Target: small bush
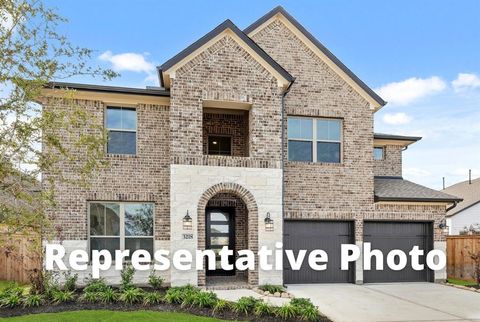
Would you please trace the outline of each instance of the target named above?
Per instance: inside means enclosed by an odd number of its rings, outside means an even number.
[[[306,307],[299,312],[301,316],[302,320],[309,321],[317,321],[319,318],[319,312],[316,307],[312,306],[308,307]]]
[[[80,296],[80,300],[83,302],[94,303],[100,301],[100,296],[101,292],[95,292],[89,291],[91,292],[85,292]]]
[[[139,303],[143,302],[144,296],[144,292],[142,289],[138,288],[128,288],[123,291],[120,296],[120,300],[128,304],[132,304]]]
[[[261,302],[262,300],[250,296],[248,297],[241,297],[237,302],[233,304],[233,308],[236,313],[242,313],[247,314],[250,312],[252,312],[257,303]]]
[[[12,308],[17,306],[21,304],[22,300],[22,296],[17,293],[10,293],[12,294],[7,294],[3,296],[2,297],[0,300],[0,307],[5,307]]]
[[[72,275],[70,271],[64,273],[64,284],[63,289],[67,291],[75,291],[78,278],[78,274],[74,274]]]
[[[310,299],[306,298],[294,298],[290,300],[290,305],[294,306],[298,308],[314,307]]]
[[[155,290],[159,290],[161,288],[164,281],[164,280],[162,277],[155,275],[155,273],[153,270],[149,276],[148,281],[148,282],[151,287]]]
[[[65,291],[57,290],[52,293],[52,301],[54,304],[58,304],[72,301],[73,299],[74,301],[74,292],[72,291]]]
[[[174,304],[182,304],[184,301],[191,293],[200,291],[198,289],[190,285],[185,286],[177,287],[172,287],[168,289],[165,295],[165,300],[167,303]]]
[[[183,291],[183,300],[181,304],[182,307],[191,306],[195,305],[197,296],[201,296],[201,292],[199,289],[195,288],[189,288],[184,290]]]
[[[292,305],[288,304],[284,304],[284,305],[276,309],[275,314],[277,316],[285,320],[294,318],[299,312],[298,312],[296,307]]]
[[[143,304],[147,306],[149,305],[153,305],[161,303],[163,300],[163,298],[161,294],[157,292],[147,292],[144,297]]]
[[[41,305],[44,301],[42,296],[38,294],[30,294],[25,297],[22,302],[24,307],[37,307]]]
[[[215,293],[211,292],[199,292],[198,294],[194,295],[193,302],[194,305],[203,308],[210,308],[214,307],[218,299]]]
[[[213,312],[212,313],[214,314],[230,309],[232,306],[231,302],[222,299],[218,299],[213,308]]]
[[[117,301],[119,297],[119,294],[111,287],[107,287],[104,291],[98,292],[97,295],[100,300],[101,301],[105,303],[111,303]]]
[[[120,287],[122,291],[135,288],[135,285],[133,283],[133,278],[135,273],[135,269],[131,265],[127,265],[122,269],[121,274],[121,280]]]
[[[273,294],[277,292],[281,293],[285,291],[284,287],[280,285],[274,285],[267,284],[259,286],[259,289],[263,291],[267,291]]]
[[[103,278],[98,278],[100,279],[89,279],[84,289],[83,290],[84,293],[95,293],[102,292],[109,288],[109,286],[108,286]]]
[[[265,316],[270,315],[274,313],[274,308],[272,307],[267,303],[263,301],[261,301],[257,303],[254,308],[254,314],[257,316]]]

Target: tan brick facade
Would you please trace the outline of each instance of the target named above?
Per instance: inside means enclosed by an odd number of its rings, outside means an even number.
[[[403,146],[389,145],[385,145],[384,148],[384,160],[374,160],[374,176],[397,176],[402,177],[402,151],[404,148]]]

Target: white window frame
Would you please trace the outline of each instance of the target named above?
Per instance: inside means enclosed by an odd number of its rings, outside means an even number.
[[[339,118],[310,117],[300,116],[287,116],[287,156],[288,162],[308,162],[328,164],[343,164],[343,119]],[[288,135],[288,119],[307,119],[312,120],[312,139],[300,139],[295,138],[291,140]],[[312,161],[304,161],[288,160],[288,153],[289,141],[293,141],[312,142]],[[317,139],[317,120],[334,120],[340,122],[340,141],[332,140],[321,140]],[[317,142],[334,143],[340,143],[340,158],[339,162],[327,162],[317,161]]]
[[[119,236],[94,235],[93,238],[120,238],[119,246],[119,250],[125,250],[125,238],[151,238],[153,241],[153,251],[155,251],[155,202],[144,202],[140,201],[130,202],[106,201],[96,201],[92,200],[87,202],[87,216],[88,238],[88,253],[91,254],[91,238],[92,236],[90,230],[90,214],[91,204],[102,203],[102,204],[106,203],[119,204],[119,215],[120,219],[119,224]],[[148,204],[152,205],[153,209],[153,236],[125,236],[125,204]]]
[[[373,156],[374,161],[381,161],[385,160],[386,152],[386,150],[385,146],[374,146]],[[375,159],[375,152],[374,154],[375,149],[378,149],[376,148],[381,148],[382,150],[382,158],[380,159]]]
[[[135,154],[119,154],[119,155],[123,155],[127,156],[129,155],[134,156],[138,155],[138,109],[136,106],[122,105],[118,105],[110,104],[104,107],[104,126],[106,130],[108,136],[110,131],[120,132],[135,133]],[[127,129],[113,128],[109,128],[107,124],[108,120],[108,108],[117,109],[121,109],[123,108],[133,110],[135,111],[135,130]],[[105,148],[105,153],[109,155],[118,155],[117,153],[108,153],[108,137]]]

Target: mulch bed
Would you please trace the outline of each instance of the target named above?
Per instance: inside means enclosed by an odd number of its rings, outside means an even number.
[[[123,303],[92,303],[71,302],[55,305],[45,305],[38,307],[25,308],[21,307],[0,309],[0,317],[12,317],[30,314],[47,313],[55,313],[67,311],[94,310],[130,311],[147,310],[153,311],[172,312],[187,313],[200,316],[212,317],[225,320],[239,320],[265,322],[276,322],[283,321],[288,322],[301,321],[297,319],[283,320],[276,317],[258,317],[251,315],[237,314],[230,311],[219,312],[213,315],[211,309],[194,307],[189,308],[178,305],[167,304],[163,304],[148,306],[137,304],[139,305],[130,305]],[[325,322],[332,322],[328,319],[324,318],[318,321]]]

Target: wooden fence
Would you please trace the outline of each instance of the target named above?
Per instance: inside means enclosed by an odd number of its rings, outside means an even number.
[[[0,245],[0,280],[16,281],[21,283],[25,283],[29,282],[30,275],[33,269],[41,269],[42,264],[39,256],[33,250],[33,245],[40,242],[39,237],[33,234],[22,234],[6,235],[7,228],[4,226],[0,226],[0,234],[3,234],[2,242]]]
[[[474,280],[474,261],[470,258],[469,253],[473,253],[478,254],[480,251],[480,236],[447,236],[447,274],[448,278],[452,278],[466,280]]]

